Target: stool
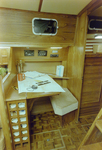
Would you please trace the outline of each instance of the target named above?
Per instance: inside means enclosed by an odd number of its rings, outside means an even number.
[[[77,100],[67,88],[64,88],[64,91],[66,92],[59,93],[61,94],[55,96],[51,96],[50,99],[52,104],[53,110],[54,108],[54,113],[58,115],[62,116],[62,126],[65,125],[65,124],[70,122],[74,120],[75,116],[75,110],[78,109],[78,102]]]

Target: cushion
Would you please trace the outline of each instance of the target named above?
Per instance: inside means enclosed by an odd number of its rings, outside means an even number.
[[[50,98],[54,111],[55,114],[62,116],[68,113],[77,109],[78,109],[78,101],[77,100],[67,88],[64,88],[65,92],[60,93],[59,95],[51,96]]]

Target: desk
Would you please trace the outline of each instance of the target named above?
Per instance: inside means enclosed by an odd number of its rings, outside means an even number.
[[[14,90],[11,86],[8,93],[6,96],[6,100],[8,111],[9,118],[11,131],[13,143],[13,149],[16,150],[30,150],[30,140],[29,129],[29,125],[28,116],[30,112],[35,101],[40,97],[52,96],[58,94],[60,94],[60,92],[56,92],[42,93],[22,93],[18,94],[18,90]],[[24,107],[19,108],[19,103],[24,103]],[[23,121],[25,122],[21,122],[21,118],[25,118],[27,119]],[[11,121],[15,119],[19,120],[15,123]],[[26,113],[22,115],[22,113],[20,116],[20,112],[24,112]],[[17,86],[17,84],[15,81],[14,85]],[[18,128],[15,128],[14,130],[15,125],[17,127],[18,125]],[[18,135],[16,136],[15,137],[15,132]],[[13,109],[13,105],[17,105],[14,107]],[[27,100],[28,102],[28,107],[27,104]],[[25,126],[25,128],[21,128],[23,127]],[[25,134],[22,133],[25,132]],[[24,125],[26,124],[27,126]],[[18,134],[19,131],[19,136]],[[12,109],[11,107],[12,105]],[[26,138],[27,136],[27,140]],[[25,137],[25,141],[24,139]]]

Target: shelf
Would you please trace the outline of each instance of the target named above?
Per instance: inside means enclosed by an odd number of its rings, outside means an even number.
[[[60,77],[56,75],[51,74],[47,74],[54,79],[63,79],[67,80],[71,78],[68,77]]]
[[[102,120],[97,120],[96,122],[96,126],[100,131],[102,134]]]
[[[96,143],[88,145],[85,145],[80,148],[80,150],[102,150],[102,142],[98,143]]]
[[[40,99],[34,103],[34,104],[32,108],[31,115],[35,115],[41,113],[50,112],[48,111],[53,111],[53,107],[52,106],[49,98],[47,96],[45,99],[45,97],[41,99]],[[42,102],[43,100],[43,104]]]

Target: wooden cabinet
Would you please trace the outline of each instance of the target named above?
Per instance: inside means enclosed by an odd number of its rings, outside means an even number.
[[[30,143],[29,130],[28,117],[27,108],[27,104],[26,100],[17,100],[15,101],[11,101],[7,102],[8,112],[9,116],[10,126],[12,136],[13,144],[13,149],[16,150],[30,150]]]
[[[102,77],[102,53],[101,55],[99,54],[87,54],[85,57],[85,59],[84,74],[83,79],[82,94],[81,101],[80,112],[80,116],[83,116],[93,114],[97,114],[99,112],[101,104],[101,99]]]
[[[10,48],[0,48],[0,65],[8,65],[9,54]]]

